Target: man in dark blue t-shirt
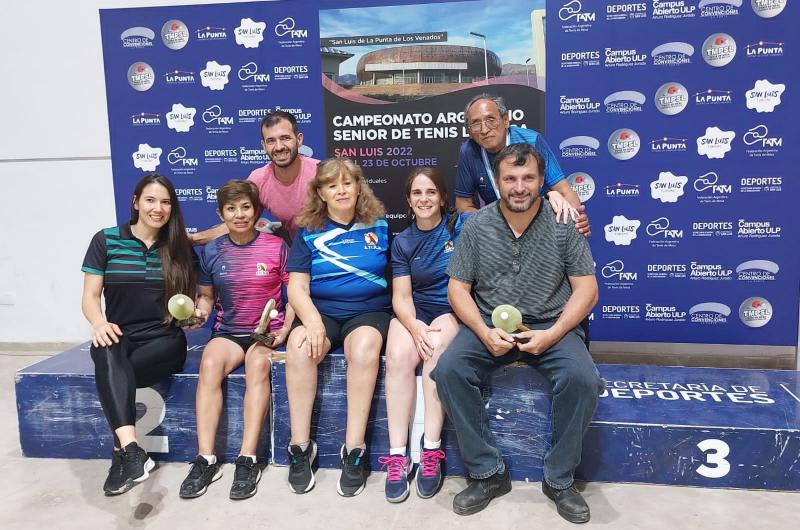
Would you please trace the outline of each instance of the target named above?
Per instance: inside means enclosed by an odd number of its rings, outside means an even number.
[[[501,97],[489,94],[480,94],[471,99],[465,109],[465,120],[470,138],[461,145],[459,156],[455,189],[456,200],[455,205],[459,212],[476,211],[475,194],[479,195],[484,204],[490,204],[499,199],[491,166],[496,155],[506,146],[517,143],[527,143],[535,148],[545,158],[545,170],[543,191],[552,190],[559,192],[569,203],[581,213],[575,223],[580,233],[587,236],[590,232],[588,219],[579,198],[569,185],[559,165],[556,157],[543,137],[539,132],[510,125],[510,118],[506,105]]]

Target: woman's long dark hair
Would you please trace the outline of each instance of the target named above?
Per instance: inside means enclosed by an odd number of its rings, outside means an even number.
[[[196,291],[196,274],[194,263],[192,245],[186,234],[186,230],[178,199],[173,184],[166,177],[156,174],[144,175],[135,188],[131,208],[130,225],[138,222],[139,212],[134,206],[138,201],[145,187],[150,184],[155,183],[164,187],[168,192],[171,204],[171,212],[168,222],[160,229],[159,238],[162,243],[160,250],[160,256],[162,263],[162,272],[164,280],[164,303],[165,321],[170,322],[172,318],[167,310],[167,302],[175,294],[184,294],[194,298]]]
[[[410,199],[413,183],[417,176],[423,175],[429,178],[434,184],[438,192],[443,203],[440,207],[440,214],[443,219],[446,218],[448,213],[452,214],[446,225],[448,232],[452,235],[454,232],[456,223],[458,216],[454,209],[449,207],[447,187],[441,174],[437,169],[429,167],[415,167],[406,179],[405,188],[405,195],[407,199]],[[408,214],[409,224],[415,221],[415,216],[412,208],[409,207]]]

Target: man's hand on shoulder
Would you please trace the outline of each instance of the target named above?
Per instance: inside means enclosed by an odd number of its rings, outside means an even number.
[[[282,227],[282,223],[279,221],[270,221],[265,218],[260,218],[256,223],[255,227],[257,231],[270,234],[274,234]]]
[[[579,216],[574,221],[576,228],[581,235],[588,237],[591,233],[588,217],[585,212],[585,205],[582,204],[579,197],[569,185],[567,179],[562,179],[551,187],[551,191],[556,191],[560,193],[567,202],[577,209]]]
[[[578,208],[579,216],[575,220],[575,226],[579,233],[585,237],[591,236],[591,229],[588,216],[585,212],[586,208],[582,203]]]
[[[487,328],[487,330],[481,338],[488,351],[494,356],[497,357],[504,355],[515,346],[514,339],[510,334],[498,328]]]

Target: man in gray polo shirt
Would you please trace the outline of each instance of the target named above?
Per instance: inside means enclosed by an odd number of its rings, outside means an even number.
[[[480,386],[494,369],[520,359],[532,365],[549,380],[553,388],[553,442],[544,459],[543,492],[555,502],[559,514],[572,523],[588,522],[590,510],[573,484],[573,473],[580,461],[583,434],[593,414],[603,384],[583,340],[580,323],[597,301],[598,291],[589,245],[571,223],[558,224],[551,209],[543,206],[539,194],[544,172],[544,159],[530,144],[513,144],[504,148],[495,158],[493,170],[501,199],[477,212],[464,226],[447,269],[449,277],[448,294],[451,305],[463,324],[431,374],[441,400],[457,432],[461,456],[472,480],[467,488],[454,497],[454,512],[465,516],[484,509],[493,498],[511,491],[510,476],[488,425]],[[491,312],[499,304],[511,304],[521,310],[528,331],[510,334],[491,326]]]

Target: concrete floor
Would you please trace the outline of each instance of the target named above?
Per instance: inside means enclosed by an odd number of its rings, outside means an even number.
[[[270,467],[264,472],[257,495],[247,501],[231,502],[227,497],[232,477],[232,466],[225,466],[225,474],[202,498],[187,502],[177,497],[178,486],[189,469],[186,464],[162,464],[148,480],[124,495],[112,498],[103,497],[101,487],[108,465],[108,461],[41,459],[26,459],[20,456],[13,380],[15,371],[40,360],[53,352],[0,352],[0,417],[0,424],[7,427],[0,432],[0,496],[4,507],[0,512],[0,529],[121,528],[162,528],[169,529],[226,527],[230,529],[249,528],[310,529],[413,529],[444,528],[458,524],[458,530],[506,528],[575,528],[557,515],[552,504],[542,495],[539,484],[514,483],[513,491],[477,515],[463,518],[452,513],[452,497],[466,485],[463,479],[448,479],[438,496],[425,502],[413,495],[402,505],[389,505],[383,498],[383,473],[375,473],[369,478],[366,490],[357,498],[343,499],[336,494],[337,471],[319,470],[316,489],[305,495],[291,494],[286,484],[286,468]],[[800,527],[800,496],[796,493],[729,490],[623,484],[589,483],[584,492],[593,512],[590,526],[639,529],[703,528],[708,529],[795,529]]]

